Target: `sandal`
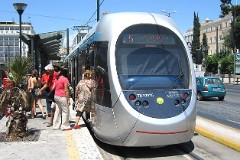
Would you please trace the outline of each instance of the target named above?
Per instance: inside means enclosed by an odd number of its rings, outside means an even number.
[[[51,127],[53,124],[49,122],[47,125],[47,127]]]
[[[62,131],[72,130],[72,128],[65,128],[67,129],[62,129]]]
[[[46,115],[43,115],[42,118],[45,119],[46,119]]]
[[[72,128],[76,129],[80,129],[81,127],[82,126],[76,125]]]

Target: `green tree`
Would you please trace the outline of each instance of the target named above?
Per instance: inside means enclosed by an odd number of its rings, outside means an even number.
[[[221,66],[221,68],[220,66],[221,73],[226,74],[231,74],[233,73],[234,63],[234,59],[233,55],[229,55],[227,56],[226,56],[220,60]]]
[[[219,57],[218,56],[214,54],[215,55],[208,55],[205,59],[206,71],[208,72],[212,72],[210,73],[216,74],[218,70],[218,65]]]
[[[8,75],[9,79],[14,82],[15,86],[22,87],[25,82],[26,76],[28,72],[32,65],[31,64],[31,59],[27,58],[15,58],[10,64],[10,71],[11,75]]]
[[[228,35],[227,33],[226,37],[225,35],[223,39],[224,41],[224,45],[226,48],[233,49],[234,48],[233,45],[231,34],[230,32]]]
[[[228,38],[230,41],[230,42],[232,49],[235,49],[235,47],[239,49],[240,47],[240,6],[238,5],[234,5],[232,4],[232,0],[220,0],[221,2],[221,6],[220,4],[221,9],[221,13],[220,17],[223,17],[228,14],[231,13],[233,17],[233,22],[232,20],[231,26],[230,39]]]
[[[198,51],[200,48],[200,30],[201,24],[200,26],[199,20],[198,13],[197,15],[194,11],[194,16],[193,27],[194,25],[193,30],[193,38],[191,47],[191,51],[193,59],[193,62],[196,63],[197,61],[197,55]]]
[[[205,58],[208,54],[208,48],[209,50],[208,43],[206,33],[203,34],[202,43],[202,47],[203,57]]]

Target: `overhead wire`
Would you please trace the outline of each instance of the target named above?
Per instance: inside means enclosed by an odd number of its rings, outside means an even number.
[[[37,16],[50,18],[59,19],[63,19],[75,21],[82,21],[82,20],[70,18],[62,17],[50,16],[46,15],[34,14],[29,14],[25,13],[25,15],[33,16]],[[95,11],[88,20],[85,24],[86,25],[96,20],[97,19],[92,20],[93,16],[96,14],[97,10],[97,8]],[[0,11],[1,12],[13,13],[17,13],[18,12],[6,11]],[[99,8],[101,6],[104,1],[105,0],[101,0],[103,1],[99,4]]]
[[[96,13],[97,12],[97,8],[95,11],[89,19],[85,25],[87,25],[91,20]],[[99,5],[98,7],[100,7],[104,1],[105,0],[102,0],[102,1]],[[95,18],[94,20],[96,20]]]
[[[69,18],[63,17],[50,16],[46,15],[34,14],[29,14],[25,13],[25,15],[33,16],[37,16],[50,18],[57,19],[63,19],[75,21],[81,21],[83,20]],[[18,12],[6,11],[0,11],[1,12],[12,13],[16,13]]]
[[[92,20],[93,16],[96,14],[97,10],[97,8],[95,11],[89,19],[84,25],[85,26],[86,26],[91,22],[95,21],[97,19]],[[104,1],[105,0],[102,0],[98,7],[100,7]],[[79,29],[79,32],[83,30],[82,28],[80,31]]]

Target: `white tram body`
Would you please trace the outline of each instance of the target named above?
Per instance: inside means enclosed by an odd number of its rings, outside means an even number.
[[[99,140],[112,145],[134,147],[144,147],[163,146],[182,143],[190,141],[193,136],[196,122],[196,84],[191,55],[185,40],[172,19],[164,15],[150,13],[136,12],[125,12],[121,13],[106,14],[102,18],[83,39],[75,49],[70,53],[66,59],[71,65],[72,75],[76,77],[75,85],[80,80],[84,68],[90,68],[94,74],[93,79],[97,84],[96,88],[92,91],[92,106],[91,127],[94,134]]]

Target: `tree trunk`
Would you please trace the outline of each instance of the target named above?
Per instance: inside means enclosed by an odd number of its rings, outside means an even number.
[[[27,122],[28,122],[27,116],[24,113],[20,112],[14,112],[9,115],[9,119],[6,125],[7,125],[8,129],[7,133],[7,137],[8,141],[15,141],[23,138],[28,136]]]

